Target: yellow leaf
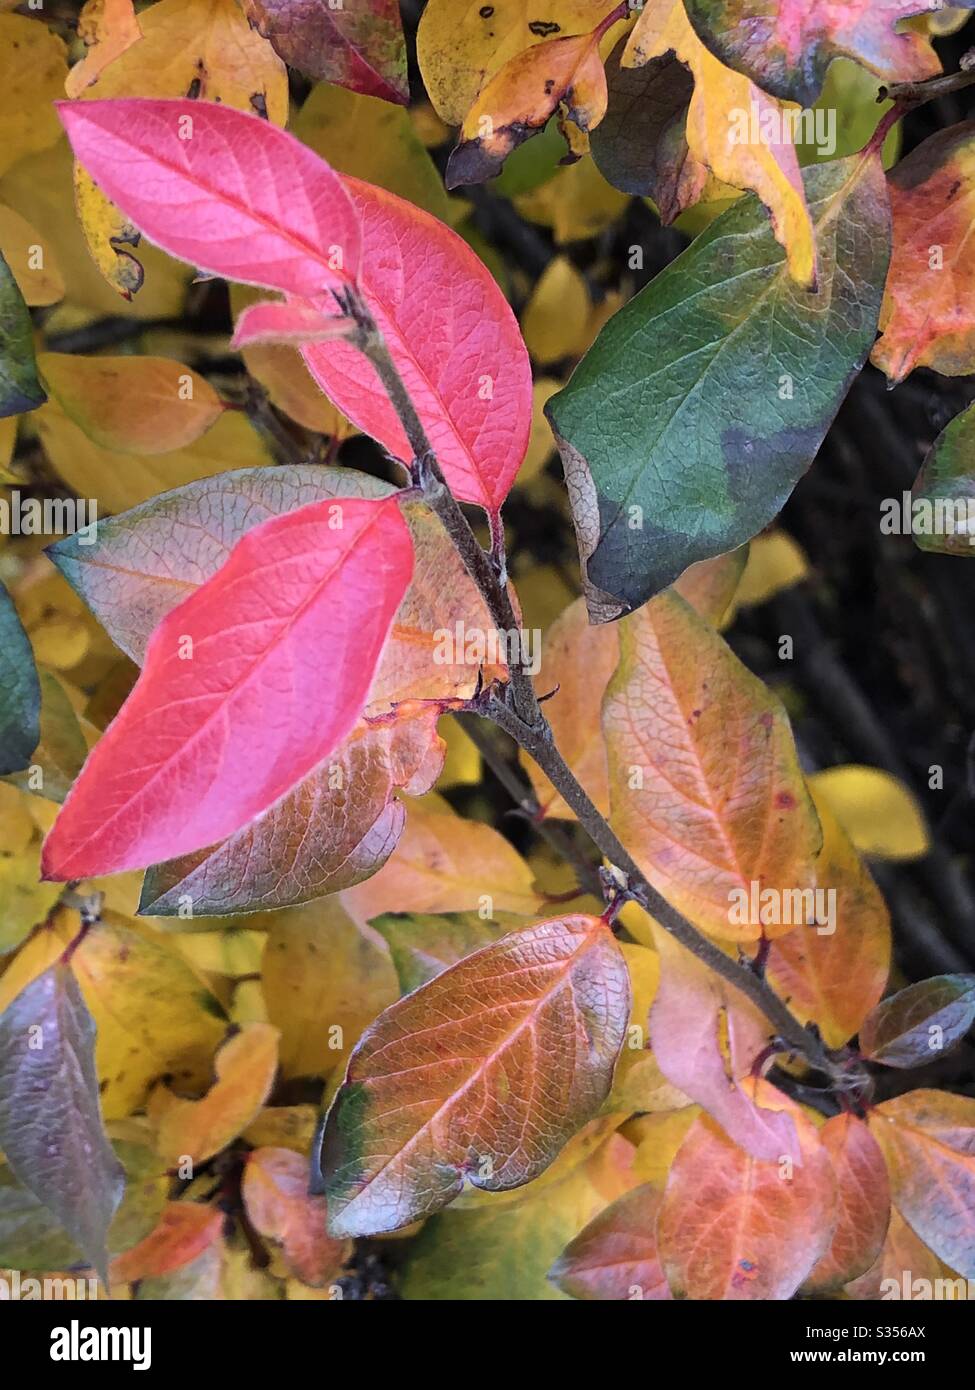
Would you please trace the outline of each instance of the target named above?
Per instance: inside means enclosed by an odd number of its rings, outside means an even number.
[[[558,256],[551,261],[538,282],[522,316],[522,329],[525,341],[532,358],[540,365],[545,366],[575,354],[586,331],[590,309],[590,296],[584,277],[566,256]]]
[[[56,142],[61,134],[61,127],[52,103],[62,97],[67,69],[65,44],[47,26],[44,16],[28,17],[16,14],[4,14],[0,19],[0,175],[24,157],[43,151]]]
[[[211,1073],[212,1058],[226,1031],[227,1021],[221,1007],[200,976],[163,934],[110,913],[104,913],[101,922],[90,930],[71,957],[71,965],[97,1027],[96,1066],[100,1080],[103,1114],[108,1118],[121,1118],[142,1107],[151,1085],[165,1075],[178,1090],[192,1090],[206,1085]],[[77,930],[77,916],[72,914],[74,929],[69,928],[64,945]]]
[[[404,107],[327,83],[320,83],[312,90],[292,124],[292,132],[342,174],[351,175],[384,188],[433,214],[445,222],[451,222],[450,201],[439,173]]]
[[[473,910],[533,914],[541,907],[530,867],[504,837],[491,826],[459,817],[438,799],[422,798],[409,801],[405,830],[395,850],[379,872],[341,895],[356,919],[366,921],[385,912],[417,912],[436,913]]]
[[[314,1105],[300,1105],[263,1108],[242,1132],[242,1138],[254,1148],[267,1147],[287,1148],[304,1156],[309,1153],[318,1121],[318,1111]]]
[[[438,732],[446,745],[447,750],[442,772],[436,783],[440,788],[461,785],[477,785],[482,778],[481,755],[462,727],[452,717],[440,721]]]
[[[179,316],[191,271],[143,241],[138,254],[145,271],[145,281],[139,294],[130,302],[120,297],[117,290],[110,288],[95,265],[76,211],[73,183],[74,165],[67,139],[61,139],[51,148],[20,163],[0,180],[0,199],[27,219],[35,227],[42,228],[67,287],[65,305],[83,308],[93,313],[163,319]],[[118,258],[109,246],[108,254],[113,262]]]
[[[696,1105],[689,1105],[674,1111],[643,1116],[627,1125],[625,1132],[637,1145],[633,1174],[642,1182],[650,1182],[663,1188],[670,1168],[688,1130],[701,1112]]]
[[[538,7],[527,0],[496,0],[491,6],[458,5],[457,0],[429,0],[420,21],[417,39],[417,54],[426,89],[436,111],[449,125],[459,125],[490,78],[511,59],[534,45],[556,38],[589,33],[608,12],[607,0],[559,0],[557,20],[535,14]]]
[[[259,974],[266,940],[265,932],[230,927],[224,930],[174,934],[173,941],[196,969],[206,973],[236,977]]]
[[[537,189],[519,196],[514,201],[519,212],[530,220],[552,229],[556,244],[560,246],[594,237],[611,225],[627,205],[630,198],[614,188],[603,178],[591,157],[586,157],[568,166],[560,168],[554,176]]]
[[[108,450],[92,442],[63,412],[55,402],[50,401],[33,415],[48,459],[59,477],[80,496],[97,500],[100,512],[119,512],[182,484],[234,469],[271,464],[267,449],[243,413],[226,410],[203,438],[183,448],[154,457]]]
[[[66,671],[76,666],[87,655],[90,639],[90,630],[84,619],[69,617],[58,617],[44,621],[38,628],[29,630],[36,660],[41,664],[57,670]]]
[[[17,788],[4,782],[0,782],[0,855],[16,856],[24,852],[34,836],[34,824],[25,795]]]
[[[517,482],[522,485],[529,482],[538,475],[556,448],[550,425],[544,413],[544,409],[549,400],[564,385],[557,378],[541,377],[535,380],[533,387],[533,410],[531,432],[525,458],[518,473]]]
[[[17,853],[7,852],[5,843],[0,855],[0,957],[16,948],[29,934],[34,926],[43,922],[60,897],[63,888],[62,884],[40,882],[40,835]],[[3,787],[4,794],[15,789]]]
[[[746,566],[734,598],[735,608],[762,604],[781,592],[808,577],[810,570],[805,553],[795,540],[781,529],[758,536],[751,541]]]
[[[64,297],[65,286],[50,245],[30,223],[12,208],[0,206],[0,250],[28,306],[39,307],[52,305]]]
[[[710,53],[690,26],[682,0],[660,0],[644,9],[631,34],[621,63],[625,67],[638,67],[671,51],[690,70],[696,83],[687,116],[687,140],[691,156],[725,182],[737,188],[754,190],[770,211],[774,233],[786,251],[791,274],[802,285],[812,285],[816,270],[815,237],[794,146],[786,139],[781,144],[739,139],[732,114],[738,112],[750,119],[753,115],[760,131],[767,115],[780,118],[784,108],[743,76],[725,67]]]
[[[894,776],[879,769],[858,765],[845,765],[823,771],[810,777],[810,788],[823,799],[861,853],[891,860],[908,860],[923,856],[931,846],[921,810],[910,791]]]
[[[161,1088],[166,1098],[157,1133],[157,1151],[166,1165],[175,1166],[188,1159],[196,1166],[223,1149],[258,1115],[269,1093],[277,1067],[279,1034],[277,1028],[257,1022],[246,1027],[224,1044],[215,1058],[215,1081],[204,1097],[195,1101],[184,1100]],[[155,1093],[150,1106],[150,1116],[156,1101]]]
[[[89,86],[95,83],[104,69],[134,43],[141,39],[142,31],[134,11],[133,0],[87,0],[78,17],[78,34],[88,49],[82,60],[72,67],[65,80],[65,93],[70,98],[76,98]]]
[[[270,932],[264,959],[263,984],[269,1020],[281,1030],[280,1054],[282,1077],[328,1077],[344,1067],[347,1056],[365,1027],[400,996],[397,977],[387,951],[374,934],[359,929],[334,896],[297,908],[269,915]]]
[[[210,382],[180,363],[167,358],[144,356],[84,356],[56,353],[40,353],[38,364],[45,386],[67,416],[96,444],[108,450],[154,456],[193,445],[215,422],[225,408]]]
[[[124,300],[131,300],[142,288],[145,275],[143,263],[130,249],[140,245],[141,236],[137,228],[101,192],[85,168],[76,163],[74,174],[75,203],[78,219],[94,262],[108,283]]]
[[[138,16],[143,38],[113,60],[100,75],[96,88],[84,93],[96,99],[133,96],[161,98],[191,96],[224,104],[267,117],[274,125],[285,126],[288,116],[288,72],[269,42],[250,26],[236,0],[159,0]]]

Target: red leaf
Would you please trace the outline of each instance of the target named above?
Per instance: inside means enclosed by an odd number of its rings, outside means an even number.
[[[789,1300],[828,1248],[835,1220],[836,1192],[831,1162],[812,1124],[795,1105],[769,1085],[757,1087],[763,1103],[791,1111],[802,1149],[802,1163],[758,1162],[733,1143],[709,1116],[701,1116],[688,1131],[670,1171],[656,1230],[660,1255],[673,1292],[693,1300]]]
[[[281,342],[301,343],[346,336],[354,331],[354,323],[336,311],[329,313],[313,303],[293,297],[289,302],[263,301],[247,306],[238,317],[231,345],[234,349],[241,349],[256,343]]]
[[[770,1040],[770,1026],[749,1001],[720,978],[668,934],[655,926],[654,939],[661,958],[661,980],[649,1017],[650,1044],[661,1071],[667,1080],[704,1107],[735,1142],[755,1157],[772,1162],[785,1153],[801,1163],[802,1158],[792,1116],[780,1107],[771,1110],[759,1104],[750,1085],[740,1085]],[[770,1087],[761,1094],[778,1096]]]
[[[396,196],[352,178],[340,178],[321,158],[291,136],[250,115],[199,101],[116,100],[61,105],[61,114],[76,154],[104,192],[147,237],[174,255],[216,275],[285,291],[301,300],[300,315],[315,307],[331,315],[330,288],[357,283],[387,342],[455,496],[495,512],[502,505],[527,449],[532,413],[530,362],[515,317],[486,267],[459,236],[435,218]],[[305,347],[307,365],[335,404],[360,428],[406,462],[413,456],[403,429],[373,366],[350,342]],[[181,122],[192,121],[192,139],[180,139]]]
[[[75,154],[103,191],[148,238],[172,255],[211,274],[306,296],[349,282],[358,272],[361,248],[359,220],[337,174],[308,147],[264,120],[213,103],[174,100],[118,99],[57,104]]]
[[[316,767],[351,730],[363,707],[395,613],[412,575],[413,551],[395,496],[379,501],[352,499],[314,503],[266,522],[247,533],[218,572],[164,619],[151,638],[143,671],[123,709],[91,753],[45,844],[42,867],[47,879],[78,879],[139,867],[209,846],[256,818]]]
[[[362,219],[362,289],[415,404],[451,489],[459,499],[497,511],[510,489],[527,448],[532,412],[531,367],[517,322],[487,268],[459,236],[434,217],[386,191],[347,176],[343,182]],[[329,397],[362,431],[373,436],[395,456],[407,461],[413,456],[404,431],[372,366],[347,342],[304,347],[304,361]]]

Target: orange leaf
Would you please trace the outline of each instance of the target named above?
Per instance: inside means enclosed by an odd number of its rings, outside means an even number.
[[[829,1157],[809,1119],[773,1087],[759,1086],[763,1104],[789,1110],[798,1130],[803,1162],[758,1162],[733,1143],[709,1116],[701,1116],[688,1132],[671,1169],[658,1222],[659,1252],[673,1292],[693,1300],[786,1300],[792,1298],[806,1276],[828,1249],[835,1220],[836,1186]]]
[[[111,1283],[130,1283],[141,1279],[159,1277],[181,1268],[196,1259],[220,1237],[224,1218],[220,1209],[191,1202],[174,1201],[167,1204],[157,1225],[142,1241],[115,1259],[110,1268]]]
[[[575,1132],[595,1114],[607,1096],[629,1016],[630,988],[626,965],[614,937],[601,917],[567,916],[512,933],[462,960],[387,1009],[359,1042],[326,1123],[322,1151],[332,1235],[361,1235],[395,1229],[437,1211],[459,1194],[466,1182],[489,1192],[519,1187],[544,1171]]]
[[[821,831],[802,777],[786,713],[765,685],[744,668],[715,630],[675,593],[663,593],[620,623],[621,661],[604,697],[603,722],[609,764],[613,826],[653,885],[701,929],[716,936],[739,941],[779,936],[810,920],[815,858],[821,846]]]
[[[174,1166],[188,1158],[195,1164],[201,1163],[230,1143],[259,1113],[269,1093],[277,1067],[279,1034],[277,1029],[265,1023],[251,1023],[228,1041],[218,1053],[215,1064],[216,1080],[206,1096],[197,1101],[184,1100],[163,1091],[170,1098],[163,1103],[154,1095],[154,1106],[162,1109],[157,1141],[158,1152],[165,1163]]]
[[[972,225],[975,218],[975,124],[968,122],[934,134],[897,165],[888,177],[893,221],[893,253],[880,320],[881,335],[870,360],[895,384],[902,381],[918,366],[926,366],[951,377],[975,372],[975,275],[971,247]]]
[[[831,912],[827,898],[826,924],[798,930],[774,942],[768,959],[767,976],[771,985],[803,1022],[815,1021],[829,1047],[839,1047],[855,1034],[884,991],[890,968],[891,940],[889,913],[882,895],[845,832],[825,804],[816,801],[825,843],[816,864],[816,888],[835,895]]]
[[[258,1233],[280,1247],[290,1273],[311,1287],[322,1288],[334,1279],[351,1249],[350,1242],[330,1238],[326,1231],[326,1205],[324,1197],[308,1195],[307,1160],[289,1149],[268,1147],[256,1150],[248,1155],[242,1182],[242,1195],[248,1218]]]
[[[809,1275],[804,1286],[804,1292],[819,1294],[837,1289],[870,1269],[879,1256],[886,1238],[891,1212],[889,1182],[882,1152],[866,1124],[852,1114],[842,1114],[829,1119],[820,1131],[820,1139],[832,1162],[837,1181],[837,1220],[830,1248]]]
[[[672,1295],[657,1253],[656,1229],[662,1194],[647,1183],[624,1195],[603,1211],[573,1240],[553,1267],[548,1278],[573,1298],[588,1300],[672,1300]]]
[[[922,1241],[940,1258],[966,1278],[975,1278],[975,1099],[922,1088],[876,1106],[869,1116],[870,1126],[886,1157],[894,1204]]]

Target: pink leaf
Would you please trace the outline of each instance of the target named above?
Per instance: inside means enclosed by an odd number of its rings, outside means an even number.
[[[361,248],[359,218],[335,171],[299,141],[263,120],[214,103],[180,100],[117,99],[57,104],[75,154],[105,193],[152,242],[209,274],[307,296],[347,283],[358,273]]]
[[[758,1103],[751,1088],[740,1084],[768,1044],[771,1028],[754,1006],[664,931],[656,927],[653,937],[661,958],[661,982],[651,1010],[649,1024],[650,1045],[664,1077],[707,1110],[734,1142],[758,1160],[775,1161],[787,1154],[797,1163],[803,1162],[792,1116],[785,1111],[766,1108]]]
[[[314,503],[256,526],[239,541],[220,570],[163,619],[150,641],[143,670],[121,712],[94,748],[45,843],[42,870],[47,879],[72,880],[135,868],[198,850],[234,833],[267,809],[324,760],[351,730],[363,707],[394,616],[413,573],[412,541],[394,496],[384,500],[342,499]]]
[[[103,191],[151,241],[207,272],[284,291],[331,314],[330,290],[356,283],[377,322],[404,379],[451,488],[458,498],[497,512],[511,486],[527,448],[532,416],[531,374],[527,352],[514,315],[486,267],[459,236],[434,217],[394,195],[350,177],[341,178],[317,155],[291,136],[250,115],[205,102],[123,99],[59,105],[74,151]],[[307,366],[336,405],[360,428],[405,462],[412,457],[405,433],[373,367],[349,341],[305,346]]]
[[[231,346],[238,349],[258,343],[283,342],[301,343],[344,337],[355,331],[354,322],[336,312],[328,313],[310,302],[292,298],[289,302],[261,301],[245,308],[237,319]]]
[[[527,448],[532,412],[531,372],[527,354],[515,317],[486,267],[460,237],[436,218],[388,192],[347,176],[342,180],[361,216],[363,244],[360,286],[413,399],[452,491],[460,499],[497,511],[512,485]],[[371,365],[348,343],[304,347],[305,363],[329,397],[362,431],[371,435],[397,457],[408,462],[412,454],[401,425]]]

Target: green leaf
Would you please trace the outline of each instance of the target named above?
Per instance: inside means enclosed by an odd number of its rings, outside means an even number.
[[[123,1193],[124,1173],[102,1129],[98,1084],[94,1062],[95,1027],[70,968],[59,962],[27,986],[0,1017],[0,1145],[16,1177],[51,1211],[107,1284],[107,1232]]]
[[[890,250],[890,214],[883,171],[876,155],[819,165],[805,174],[806,192],[817,235],[820,263],[818,290],[805,291],[792,280],[765,211],[754,196],[741,199],[607,324],[563,391],[550,400],[546,410],[559,440],[580,548],[590,614],[594,621],[607,621],[643,603],[694,562],[734,549],[772,521],[810,464],[875,338]]]
[[[525,919],[505,912],[492,919],[483,919],[475,912],[434,915],[393,913],[374,918],[369,924],[387,941],[403,994],[410,993],[471,953],[498,940],[506,931],[525,925]]]
[[[9,777],[9,781],[24,791],[32,792],[59,803],[64,801],[87,756],[88,748],[77,715],[61,682],[49,672],[40,672],[40,698],[39,738],[29,758],[28,767]]]
[[[0,775],[20,771],[28,765],[40,738],[40,686],[31,646],[9,595],[4,587],[0,584]]]
[[[0,1167],[0,1266],[27,1271],[65,1270],[82,1262],[83,1255],[52,1214],[34,1194],[16,1180],[8,1167]],[[169,1180],[157,1155],[146,1145],[124,1140],[112,1145],[126,1172],[126,1189],[108,1235],[108,1251],[114,1255],[138,1243],[155,1227],[167,1199]]]
[[[30,316],[22,295],[4,258],[0,254],[0,418],[15,415],[32,410],[43,404],[47,398],[38,380],[33,343],[33,331]]]
[[[912,534],[919,549],[968,557],[975,556],[975,405],[951,420],[935,441],[922,466],[914,486],[911,510]]]
[[[910,986],[879,1003],[864,1022],[860,1032],[860,1050],[866,1058],[892,1067],[910,1069],[932,1061],[959,1042],[975,1023],[975,974],[953,974],[933,977]]]

